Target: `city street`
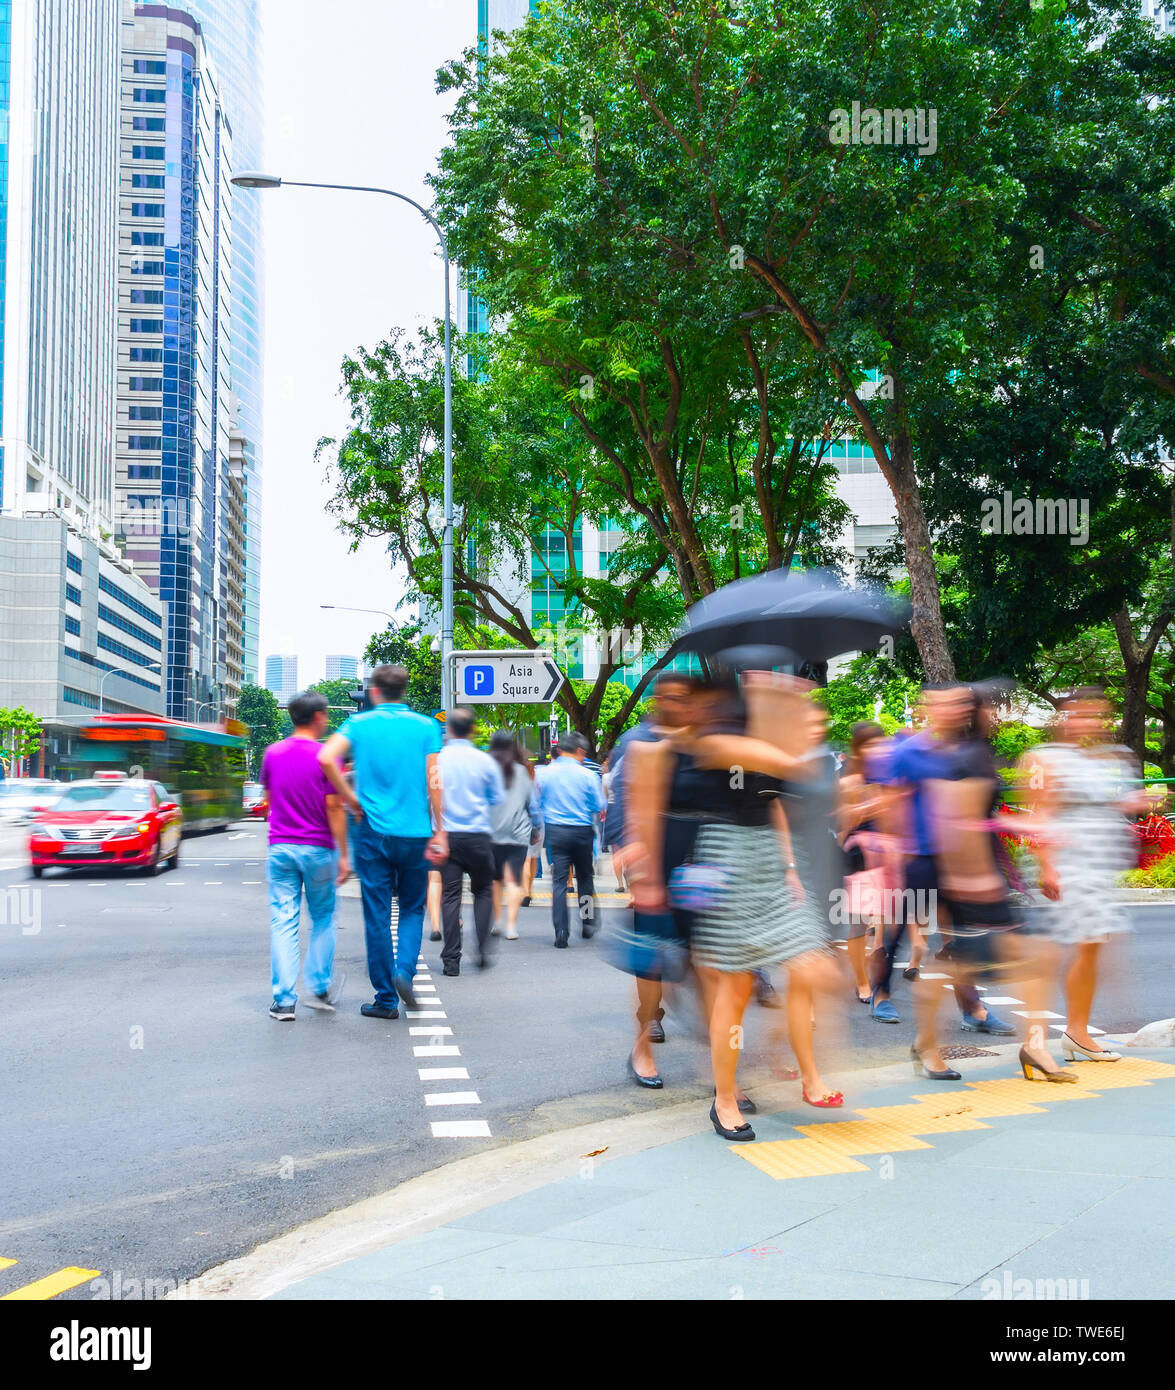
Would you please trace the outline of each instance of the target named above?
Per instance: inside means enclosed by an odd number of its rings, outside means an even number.
[[[185,839],[178,871],[150,878],[48,873],[39,883],[28,878],[21,831],[6,830],[0,839],[0,879],[6,910],[0,941],[8,1052],[0,1094],[8,1177],[0,1240],[0,1296],[71,1267],[111,1278],[180,1282],[301,1224],[479,1150],[694,1098],[704,1118],[706,1055],[689,1012],[668,1014],[658,1060],[667,1085],[659,1094],[636,1089],[623,1071],[634,1007],[630,980],[603,961],[596,941],[553,952],[545,902],[523,911],[519,942],[499,942],[496,968],[482,975],[468,958],[456,980],[441,976],[437,945],[424,941],[433,1005],[389,1023],[362,1018],[357,1007],[368,998],[359,900],[340,898],[337,966],[349,976],[337,1015],[301,1008],[292,1028],[270,1021],[264,825],[241,823],[224,832]],[[1128,959],[1100,991],[1093,1022],[1111,1035],[1169,1015],[1175,976],[1175,906],[1136,907]],[[839,1074],[901,1061],[913,1035],[907,987],[899,978],[894,997],[904,1022],[889,1028],[870,1021],[866,1009],[846,1002],[849,1044],[832,1059]],[[755,1008],[749,1021],[747,1084],[767,1077],[762,1042],[771,1014]],[[944,999],[944,1042],[957,1046],[986,1042],[957,1028],[957,1009]],[[92,1298],[88,1277],[59,1292],[63,1298]]]

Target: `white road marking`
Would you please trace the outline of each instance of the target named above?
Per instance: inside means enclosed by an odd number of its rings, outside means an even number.
[[[222,886],[221,881],[204,881],[204,886]]]
[[[1063,1017],[1055,1012],[1048,1011],[1012,1010],[1016,1015],[1028,1019],[1058,1019]]]
[[[460,1056],[460,1047],[453,1045],[441,1045],[417,1045],[413,1047],[413,1052],[416,1057],[437,1056]],[[419,1030],[410,1030],[414,1032]]]
[[[242,882],[243,886],[258,886],[263,882],[260,880],[244,880]]]
[[[481,1104],[480,1098],[475,1091],[426,1093],[424,1099],[427,1106],[468,1105],[477,1105]]]
[[[429,1037],[434,1036],[452,1036],[452,1031],[451,1027],[445,1026],[422,1026],[409,1027],[409,1035]]]
[[[986,997],[983,1001],[985,1005],[992,1005],[1001,1006],[1019,1004],[1023,1004],[1024,1001],[1012,996],[1002,996],[995,995]]]
[[[446,1018],[447,1014],[442,1010],[406,1010],[406,1017],[411,1018]]]
[[[488,1123],[484,1121],[464,1121],[432,1122],[431,1129],[433,1137],[492,1137]]]
[[[464,1080],[470,1080],[467,1068],[461,1067],[424,1067],[418,1069],[418,1075],[421,1080],[441,1081]]]

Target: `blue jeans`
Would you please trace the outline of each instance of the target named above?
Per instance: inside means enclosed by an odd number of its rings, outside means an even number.
[[[360,881],[369,978],[375,993],[375,1002],[385,1008],[396,1008],[398,999],[392,978],[397,971],[413,978],[420,953],[429,866],[424,856],[429,837],[383,836],[373,829],[365,816],[351,823],[351,842],[355,869]],[[399,915],[396,946],[391,937],[391,907],[393,895],[398,899]]]
[[[299,928],[302,892],[304,888],[312,923],[305,967],[306,983],[313,994],[325,993],[330,985],[335,947],[334,923],[336,856],[335,850],[320,846],[280,843],[270,847],[267,868],[271,925],[271,962],[273,998],[277,1004],[295,1004],[300,963]]]

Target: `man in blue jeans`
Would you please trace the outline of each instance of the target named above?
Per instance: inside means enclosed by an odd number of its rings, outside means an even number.
[[[292,737],[273,744],[265,751],[260,775],[269,797],[269,852],[267,870],[270,901],[272,990],[271,1017],[278,1021],[294,1021],[300,961],[299,924],[303,889],[312,921],[304,974],[311,993],[306,1002],[312,1008],[333,1012],[344,976],[333,985],[331,980],[335,945],[334,918],[335,888],[349,873],[345,810],[319,764],[319,742],[327,728],[327,700],[319,693],[295,695],[287,707],[294,729]]]
[[[378,1019],[398,1018],[398,997],[415,1008],[413,981],[419,956],[429,868],[447,858],[447,838],[442,827],[441,781],[438,766],[441,737],[439,724],[411,711],[403,701],[409,677],[404,666],[379,666],[370,677],[369,694],[373,708],[350,718],[326,742],[319,757],[324,774],[355,819],[352,832],[355,867],[360,880],[369,976],[375,995],[373,1003],[361,1005],[361,1014]],[[340,765],[349,758],[354,764],[355,790],[348,787]],[[391,907],[394,894],[399,910],[397,941],[391,936]]]

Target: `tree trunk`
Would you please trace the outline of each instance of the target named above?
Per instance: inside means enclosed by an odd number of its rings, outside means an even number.
[[[891,467],[894,475],[891,485],[904,539],[906,566],[910,578],[912,607],[911,632],[920,654],[927,679],[932,682],[953,681],[956,677],[956,670],[949,648],[942,614],[940,593],[931,539],[913,465],[912,442],[908,434],[902,433],[893,438],[890,448]]]
[[[1150,642],[1140,643],[1135,636],[1129,610],[1124,607],[1113,614],[1111,619],[1117,636],[1125,672],[1121,729],[1121,741],[1132,750],[1141,764],[1145,762],[1145,731],[1146,703],[1154,647]]]

